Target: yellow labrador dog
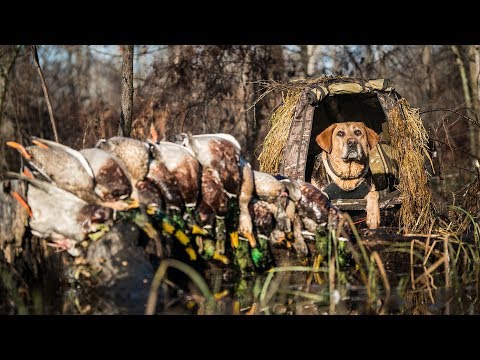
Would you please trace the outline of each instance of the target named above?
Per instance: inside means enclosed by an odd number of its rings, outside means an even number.
[[[379,135],[374,131],[366,126],[361,122],[344,122],[333,124],[323,131],[316,137],[316,141],[323,151],[321,155],[325,169],[333,181],[341,190],[349,192],[358,188],[365,181],[369,189],[366,196],[367,204],[366,209],[367,213],[366,224],[371,229],[375,229],[380,225],[379,194],[372,181],[371,173],[369,170],[369,152],[379,141]]]

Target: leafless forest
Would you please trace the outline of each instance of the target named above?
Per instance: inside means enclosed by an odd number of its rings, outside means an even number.
[[[27,144],[32,136],[54,140],[76,149],[93,147],[99,139],[122,135],[144,140],[149,137],[152,123],[161,139],[173,141],[179,133],[229,133],[240,142],[244,157],[258,170],[261,147],[270,126],[269,118],[282,101],[282,93],[273,91],[264,96],[266,81],[286,82],[303,78],[342,75],[368,79],[388,78],[392,81],[397,92],[406,99],[412,108],[419,108],[422,120],[429,135],[429,148],[434,170],[428,180],[437,204],[457,205],[467,211],[459,217],[457,229],[450,226],[455,222],[454,210],[444,222],[445,212],[439,211],[440,234],[416,234],[427,242],[406,239],[408,248],[395,248],[399,254],[410,254],[412,290],[422,280],[434,305],[430,282],[421,279],[444,265],[445,288],[450,286],[449,274],[461,284],[469,283],[464,275],[470,271],[470,254],[463,246],[469,246],[475,268],[476,295],[478,300],[478,224],[480,201],[478,194],[480,179],[480,122],[477,115],[480,111],[480,45],[315,45],[132,45],[93,46],[13,45],[0,47],[0,175],[7,171],[19,172],[21,158],[15,150],[6,146],[7,140]],[[370,279],[376,262],[388,295],[390,288],[382,263],[375,249],[366,263],[369,275],[368,286],[374,290],[380,280]],[[414,279],[414,246],[420,246],[423,257],[423,273]],[[2,281],[9,293],[18,295],[14,283],[4,277]],[[273,271],[262,287],[261,303],[265,302],[266,291],[273,276]],[[22,259],[37,253],[34,246],[24,246]],[[35,275],[43,271],[35,256],[31,256]],[[328,285],[317,279],[318,286],[330,286],[329,291],[333,293],[335,274]],[[45,305],[57,292],[46,289]],[[333,260],[328,257],[328,274],[334,274]],[[318,256],[312,265],[317,271],[322,260]],[[435,263],[426,263],[432,253]],[[358,239],[359,248],[363,249],[363,240]],[[472,235],[467,231],[471,226],[475,230]],[[420,157],[420,173],[424,174]],[[256,312],[253,304],[248,312]],[[332,294],[327,303],[332,306]],[[61,266],[54,262],[52,269]],[[385,243],[375,238],[380,246]],[[433,167],[425,166],[427,172]],[[478,306],[476,299],[472,306]]]
[[[480,129],[477,114],[480,107],[479,79],[480,59],[478,46],[449,46],[445,45],[405,46],[370,45],[366,46],[334,45],[188,46],[136,45],[134,49],[134,80],[132,137],[145,138],[151,122],[163,137],[169,139],[176,133],[189,131],[193,133],[224,132],[234,135],[240,142],[254,168],[258,168],[257,156],[268,128],[268,120],[272,111],[282,100],[277,96],[269,96],[252,106],[263,89],[256,81],[270,79],[282,81],[314,76],[331,75],[347,75],[368,78],[389,78],[413,107],[418,107],[437,152],[437,173],[432,179],[432,187],[448,198],[476,176],[475,159],[480,156]],[[91,146],[99,139],[117,134],[121,116],[122,46],[53,46],[37,46],[39,60],[48,90],[60,142],[75,148]],[[15,152],[4,147],[5,141],[14,139],[21,142],[31,135],[55,139],[38,69],[35,65],[32,46],[1,46],[0,51],[0,169],[17,170],[19,158]]]

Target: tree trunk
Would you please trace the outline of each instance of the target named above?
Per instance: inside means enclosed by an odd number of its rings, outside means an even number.
[[[307,63],[307,76],[313,76],[315,73],[315,68],[317,57],[320,47],[319,45],[307,45],[308,62]]]
[[[346,44],[343,48],[344,53],[346,53],[350,61],[353,65],[355,69],[353,73],[355,77],[356,76],[362,78],[366,78],[364,77],[364,73],[361,66],[360,65],[356,60],[355,57]],[[366,70],[366,65],[365,68]]]
[[[299,51],[300,57],[300,61],[302,65],[301,70],[303,74],[304,77],[308,77],[309,76],[308,69],[309,58],[308,51],[308,45],[300,45],[300,53]]]
[[[371,45],[366,45],[365,48],[365,78],[370,78],[372,75],[373,65],[374,59],[373,50]]]
[[[478,84],[477,86],[478,74],[476,61],[477,45],[469,45],[468,48],[469,79],[469,83],[471,92],[473,111],[474,110],[478,116],[479,107],[478,94]]]
[[[451,48],[456,57],[456,62],[459,68],[459,73],[461,78],[462,84],[465,100],[466,105],[468,108],[473,110],[471,93],[469,87],[469,81],[466,70],[464,62],[462,59],[461,54],[459,49],[457,45],[452,45]],[[470,152],[472,154],[476,154],[477,150],[475,145],[476,141],[476,126],[469,120],[468,127],[469,134]]]
[[[252,76],[252,68],[253,66],[252,61],[255,57],[256,53],[256,48],[247,45],[245,48],[245,56],[244,61],[242,65],[242,72],[241,77],[244,109],[246,109],[248,103],[249,95],[253,93],[253,85],[254,84],[250,83]],[[245,131],[245,157],[250,163],[252,160],[251,154],[253,153],[254,141],[254,137],[256,133],[256,129],[255,116],[251,111],[244,111]]]
[[[120,124],[118,134],[120,136],[130,136],[132,124],[133,100],[133,61],[134,45],[122,45],[122,88],[121,109]]]
[[[339,52],[338,51],[337,46],[331,46],[331,55],[330,55],[333,62],[332,67],[332,74],[333,76],[337,76],[342,74],[342,70],[340,61],[338,59]]]
[[[5,56],[7,59],[4,64],[0,64],[0,132],[2,127],[2,122],[4,107],[6,96],[8,85],[8,78],[11,70],[15,62],[20,50],[20,46],[13,48],[10,54]]]
[[[476,45],[475,48],[475,70],[476,78],[474,82],[474,85],[476,89],[477,99],[476,99],[478,106],[477,115],[477,119],[480,119],[480,91],[479,87],[480,85],[479,81],[480,75],[480,45]],[[477,157],[480,157],[480,128],[477,127]]]
[[[475,119],[478,120],[480,113],[480,107],[478,85],[479,72],[478,55],[478,45],[469,45],[468,48],[469,77],[469,83],[471,91],[472,99],[472,106],[475,113]],[[472,151],[475,147],[476,151],[472,154],[479,156],[480,154],[480,150],[478,149],[480,145],[479,138],[480,134],[480,130],[478,126],[472,126],[473,136],[473,146],[471,147]]]
[[[423,48],[422,55],[422,62],[424,67],[426,79],[425,83],[427,95],[430,101],[434,95],[433,95],[436,91],[435,75],[431,71],[433,67],[432,64],[432,45],[427,45]]]
[[[471,108],[472,106],[471,96],[469,88],[467,76],[465,66],[460,53],[458,46],[454,45],[450,47],[452,48],[452,50],[455,55],[457,64],[459,69],[459,73],[461,78],[463,91],[466,105],[467,107]]]
[[[387,70],[386,69],[386,63],[385,65],[386,59],[386,55],[384,47],[384,45],[377,45],[376,49],[378,54],[378,59],[377,66],[378,70],[379,78],[383,78],[386,77]]]

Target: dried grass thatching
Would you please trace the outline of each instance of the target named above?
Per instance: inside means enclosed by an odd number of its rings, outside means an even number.
[[[295,108],[301,94],[301,91],[288,91],[286,95],[283,99],[282,105],[277,108],[273,113],[270,119],[270,123],[271,129],[267,135],[263,143],[263,148],[262,152],[258,158],[260,163],[260,171],[272,174],[278,173],[279,166],[282,156],[284,147],[287,142],[294,114]]]
[[[273,80],[256,82],[265,90],[258,98],[255,102],[256,103],[272,92],[282,92],[282,104],[274,110],[270,119],[270,123],[271,127],[262,145],[262,151],[258,158],[260,165],[260,171],[272,174],[278,173],[280,163],[283,153],[284,148],[288,140],[290,129],[297,104],[300,97],[306,86],[319,82],[328,81],[329,77],[322,77],[318,78],[300,79],[285,83],[277,82]]]
[[[431,197],[431,193],[428,187],[428,176],[424,166],[426,157],[431,161],[427,151],[428,135],[419,114],[419,109],[411,108],[407,101],[402,98],[398,102],[391,110],[388,115],[389,119],[389,132],[392,148],[392,155],[399,167],[399,181],[398,188],[402,195],[402,204],[400,212],[400,226],[403,227],[404,232],[428,232],[434,219]]]

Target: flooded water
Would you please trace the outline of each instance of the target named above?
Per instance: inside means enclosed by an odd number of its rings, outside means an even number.
[[[480,290],[478,278],[447,287],[435,286],[419,286],[415,289],[405,285],[410,274],[404,274],[398,284],[387,291],[380,287],[374,290],[370,287],[359,285],[334,285],[322,280],[318,284],[314,273],[298,272],[280,272],[272,276],[261,275],[248,279],[242,279],[234,283],[225,283],[220,275],[210,281],[210,287],[217,297],[209,303],[191,282],[183,287],[170,283],[160,290],[164,292],[156,307],[155,314],[230,315],[246,314],[251,315],[414,315],[480,315]],[[102,298],[102,294],[92,292],[78,284],[64,284],[48,297],[44,297],[45,292],[35,288],[29,305],[20,300],[22,289],[16,294],[11,292],[2,294],[7,303],[0,310],[2,314],[120,314],[141,313],[145,300],[140,299],[139,308],[132,312],[128,308],[123,309],[109,299]]]
[[[382,237],[362,235],[362,242],[341,252],[338,244],[329,248],[328,256],[318,253],[307,260],[299,260],[291,250],[280,248],[273,251],[277,265],[255,273],[233,271],[231,267],[208,262],[200,266],[189,265],[187,260],[182,271],[172,268],[167,269],[156,292],[151,290],[155,273],[161,263],[147,258],[139,246],[133,247],[138,257],[131,256],[128,261],[113,260],[109,263],[102,262],[101,272],[112,275],[99,284],[96,274],[79,260],[74,260],[67,254],[50,253],[50,266],[37,262],[33,267],[20,263],[15,267],[7,265],[0,267],[0,314],[144,314],[148,312],[149,299],[154,292],[157,296],[150,309],[152,314],[217,315],[437,315],[480,315],[479,295],[480,291],[480,265],[475,237],[464,241],[450,237],[429,239],[421,238]],[[312,242],[310,248],[312,254],[320,247]]]
[[[399,287],[391,289],[387,293],[383,290],[374,293],[366,286],[349,285],[336,288],[331,291],[328,284],[299,284],[295,285],[287,284],[284,277],[274,278],[266,294],[262,294],[265,284],[264,276],[233,286],[225,286],[229,291],[229,295],[217,302],[210,308],[204,306],[195,308],[190,311],[184,311],[185,314],[230,314],[285,315],[439,315],[476,315],[480,314],[478,281],[459,287],[438,287],[434,289],[403,289]],[[167,314],[179,311],[167,308],[160,313]],[[183,306],[188,309],[188,300]]]

